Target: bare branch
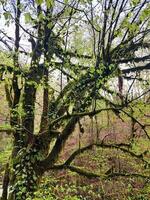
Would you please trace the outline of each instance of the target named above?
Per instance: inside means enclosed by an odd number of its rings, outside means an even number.
[[[121,70],[123,74],[129,73],[132,72],[137,72],[145,70],[150,70],[150,63],[147,64],[143,66],[139,66],[131,68]]]

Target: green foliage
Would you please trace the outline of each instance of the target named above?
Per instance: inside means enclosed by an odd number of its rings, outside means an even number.
[[[54,2],[56,1],[52,0],[46,0],[46,4],[48,8],[50,8],[54,6]]]
[[[149,200],[149,196],[145,194],[139,194],[139,195],[128,197],[128,200]]]
[[[53,6],[54,4],[54,0],[44,0],[46,1],[42,0],[36,0],[35,3],[36,1],[37,5],[42,5],[42,3],[46,2],[47,8],[49,8]]]
[[[137,6],[140,2],[140,0],[131,0],[131,6]]]
[[[28,146],[28,148],[24,148],[20,149],[16,158],[14,158],[12,166],[12,169],[15,176],[16,177],[14,185],[10,188],[10,192],[15,193],[13,194],[17,197],[14,199],[19,200],[33,199],[33,193],[37,188],[37,183],[38,177],[35,172],[34,170],[34,166],[35,162],[38,158],[37,154],[37,150],[34,148],[30,149]]]
[[[30,13],[28,12],[24,14],[26,24],[27,23],[28,23],[32,22],[32,18]]]
[[[36,1],[37,5],[41,5],[44,1],[45,0],[36,0],[35,3]]]
[[[4,16],[6,21],[10,20],[11,18],[11,13],[9,11],[5,11],[7,12],[4,12]]]
[[[150,9],[150,5],[149,5],[141,12],[140,19],[142,21],[146,19],[147,19],[147,18],[149,15]]]
[[[6,65],[10,66],[8,65],[13,65],[12,54],[7,53],[9,52],[4,52],[0,51],[0,64],[2,64],[8,66]],[[1,65],[0,67],[1,69]]]
[[[35,196],[34,200],[41,200],[39,199],[48,200],[62,200],[60,199],[69,200],[86,200],[90,198],[95,199],[93,198],[100,197],[100,196],[95,193],[92,186],[87,185],[81,186],[83,185],[77,186],[77,185],[72,183],[72,181],[69,183],[63,183],[61,186],[58,179],[57,181],[57,178],[47,177],[47,178],[45,177],[42,182],[37,192],[35,192]]]
[[[12,146],[12,142],[11,138],[6,138],[8,139],[4,138],[0,138],[0,150],[1,148],[0,153],[0,164],[3,168],[4,166],[7,162],[9,158],[9,157],[11,154]]]

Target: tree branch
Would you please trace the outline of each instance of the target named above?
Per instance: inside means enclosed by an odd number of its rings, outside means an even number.
[[[150,63],[149,63],[144,66],[139,66],[131,68],[121,70],[123,74],[129,73],[132,72],[137,72],[145,70],[150,70]]]
[[[65,161],[64,165],[70,165],[72,161],[77,157],[75,156],[81,155],[79,154],[83,153],[88,150],[91,150],[94,146],[106,149],[108,148],[113,149],[117,149],[122,151],[123,152],[128,154],[133,157],[137,159],[139,159],[146,164],[148,164],[148,163],[145,159],[144,161],[144,156],[147,152],[148,151],[142,152],[144,153],[138,154],[138,155],[128,149],[131,148],[131,144],[122,144],[124,143],[116,144],[104,144],[103,141],[101,143],[97,143],[91,144],[87,146],[77,150],[69,156],[69,158]]]
[[[100,112],[114,110],[114,108],[106,108],[102,109],[94,110],[90,112],[73,113],[71,114],[64,115],[58,118],[51,122],[50,126],[52,127],[53,126],[59,122],[61,120],[69,119],[71,117],[79,117],[90,116],[90,117],[100,113]],[[117,107],[116,110],[118,110]]]
[[[81,168],[77,166],[69,165],[68,166],[62,165],[54,165],[54,166],[50,168],[54,170],[68,169],[73,172],[75,172],[80,175],[86,177],[90,179],[93,178],[99,178],[105,180],[112,178],[119,177],[137,177],[137,178],[139,177],[144,179],[148,179],[149,181],[150,177],[150,176],[142,175],[144,174],[132,173],[124,173],[118,172],[120,173],[114,172],[113,172],[107,175],[108,174],[99,174],[88,171]]]
[[[59,153],[60,153],[62,149],[70,134],[74,131],[76,123],[77,123],[78,119],[78,117],[72,117],[69,121],[65,128],[62,132],[62,134],[58,137],[52,150],[49,154],[48,157],[44,160],[38,163],[38,165],[41,170],[41,171],[45,172],[47,170],[57,161]]]

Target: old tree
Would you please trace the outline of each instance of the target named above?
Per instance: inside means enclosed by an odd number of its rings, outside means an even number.
[[[143,154],[137,155],[132,152],[132,142],[134,138],[127,144],[107,144],[103,141],[95,142],[75,151],[63,164],[59,164],[59,156],[69,137],[73,132],[78,124],[82,133],[84,128],[79,120],[85,116],[92,117],[106,110],[111,110],[117,115],[125,114],[129,117],[142,128],[148,140],[150,139],[146,127],[134,117],[128,109],[132,107],[132,103],[136,102],[149,92],[148,85],[148,81],[142,82],[143,78],[139,77],[141,71],[150,69],[149,56],[149,49],[150,45],[148,36],[150,32],[150,6],[148,0],[96,0],[94,1],[84,0],[2,0],[0,4],[1,20],[0,40],[1,48],[1,57],[0,64],[1,84],[4,85],[4,89],[10,112],[9,125],[2,124],[1,128],[1,132],[5,131],[12,135],[13,139],[13,148],[11,157],[7,164],[3,184],[3,199],[15,200],[32,198],[42,175],[47,171],[53,169],[68,169],[87,176],[100,176],[100,175],[86,172],[78,167],[73,165],[72,162],[78,154],[85,151],[93,146],[108,147],[118,148],[129,153],[132,156],[143,159]],[[37,129],[36,120],[35,109],[39,88],[41,92],[40,101],[42,108],[38,114],[38,121],[40,113],[40,123]],[[135,80],[144,83],[140,90],[139,95],[130,92]],[[123,80],[130,80],[130,87],[123,90]],[[101,106],[96,103],[100,101],[104,102]],[[10,187],[9,194],[7,194],[8,184]],[[115,87],[110,84],[114,82]],[[55,79],[59,76],[59,80]]]

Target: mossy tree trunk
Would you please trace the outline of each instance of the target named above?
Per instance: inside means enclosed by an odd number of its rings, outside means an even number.
[[[17,156],[16,157],[12,159],[13,165],[11,170],[10,179],[10,188],[8,200],[20,200],[33,199],[34,195],[34,191],[35,192],[37,188],[39,183],[39,179],[41,178],[42,174],[38,171],[37,166],[37,160],[39,159],[40,155],[37,144],[32,146],[20,149]]]
[[[58,136],[58,133],[54,131],[50,131],[50,133],[48,134],[44,134],[36,136],[35,135],[31,136],[34,138],[30,139],[33,142],[27,144],[29,145],[20,147],[20,148],[17,153],[16,156],[11,159],[12,166],[10,172],[10,182],[9,187],[10,185],[8,200],[18,200],[33,199],[34,197],[34,193],[37,189],[43,174],[48,170],[52,169],[54,165],[58,159],[58,156],[62,149],[65,142],[74,129],[78,119],[77,120],[77,117],[70,120],[69,121],[67,125],[62,134],[62,135]],[[57,140],[53,148],[49,154],[49,145],[53,137],[57,136]]]

